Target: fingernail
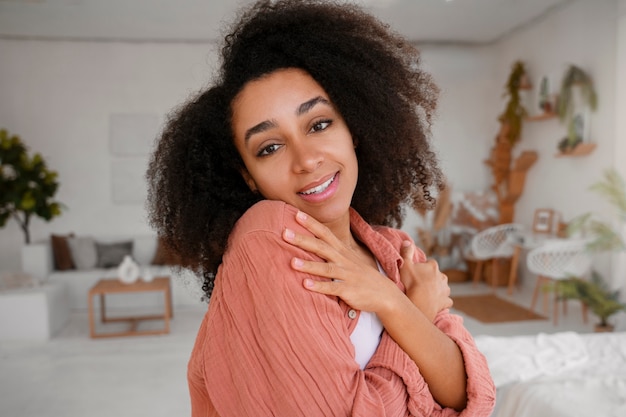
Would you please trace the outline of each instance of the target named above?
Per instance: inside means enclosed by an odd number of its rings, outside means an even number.
[[[405,248],[410,246],[411,244],[411,242],[407,240],[406,240],[402,242],[402,247],[406,247]]]
[[[308,218],[307,214],[301,211],[298,211],[296,217],[301,220],[306,220]]]
[[[304,282],[304,286],[308,288],[312,288],[314,284],[313,281],[314,280],[309,279],[305,279]]]
[[[294,267],[299,268],[303,266],[304,264],[303,260],[302,260],[298,258],[293,258],[293,263]]]
[[[294,239],[295,238],[295,234],[292,230],[288,229],[285,229],[284,234],[285,239],[290,241]]]

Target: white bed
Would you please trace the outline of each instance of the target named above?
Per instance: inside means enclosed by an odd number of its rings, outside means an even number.
[[[497,403],[492,417],[626,417],[626,332],[581,334],[572,332],[506,337],[476,336],[476,343],[487,359],[497,388]]]

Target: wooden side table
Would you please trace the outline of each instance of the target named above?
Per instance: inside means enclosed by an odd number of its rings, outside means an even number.
[[[173,318],[172,300],[172,296],[169,277],[156,277],[150,282],[139,281],[131,284],[127,284],[123,283],[117,279],[101,279],[89,290],[88,297],[88,308],[91,338],[115,337],[145,335],[166,334],[170,331],[169,326],[170,318]],[[162,315],[153,315],[118,317],[111,318],[106,316],[106,312],[105,295],[133,293],[136,292],[155,292],[163,292],[164,300],[164,311]],[[131,326],[129,330],[120,332],[100,333],[96,333],[93,300],[96,295],[100,297],[100,318],[102,323],[123,322],[129,322]],[[164,320],[164,326],[162,329],[138,331],[137,328],[138,322],[144,320]]]

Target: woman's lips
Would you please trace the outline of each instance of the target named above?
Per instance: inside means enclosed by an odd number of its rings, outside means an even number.
[[[338,187],[339,172],[337,172],[331,177],[322,183],[316,186],[307,189],[297,194],[305,200],[311,202],[319,202],[324,200],[328,198],[334,194]]]

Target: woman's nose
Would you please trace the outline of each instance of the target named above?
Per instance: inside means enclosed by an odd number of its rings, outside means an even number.
[[[308,172],[312,172],[321,166],[324,158],[322,153],[314,144],[312,139],[303,138],[293,142],[291,148],[292,148],[293,168],[295,173]]]

